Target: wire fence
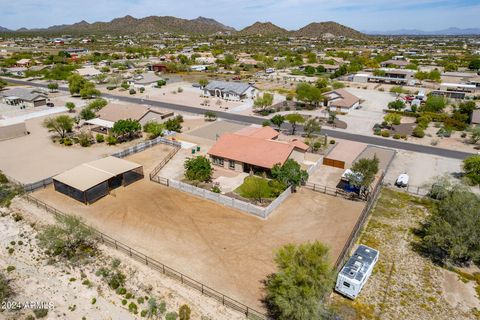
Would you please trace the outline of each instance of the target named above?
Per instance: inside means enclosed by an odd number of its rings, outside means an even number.
[[[114,153],[111,155],[119,158],[123,158],[132,154],[134,154],[145,150],[156,145],[161,143],[167,145],[180,148],[181,147],[181,143],[177,141],[170,140],[163,137],[157,137],[157,138],[143,142],[133,146]]]
[[[269,320],[269,318],[264,314],[206,285],[170,267],[156,260],[117,240],[95,229],[93,229],[99,241],[103,244],[126,254],[132,258],[171,278],[179,281],[183,284],[200,292],[203,294],[216,300],[227,307],[245,315],[247,319],[256,320]],[[65,213],[26,193],[25,197],[28,201],[56,216],[68,216]]]

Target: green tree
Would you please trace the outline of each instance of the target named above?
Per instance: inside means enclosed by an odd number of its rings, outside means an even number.
[[[324,78],[319,78],[316,82],[315,86],[319,89],[323,89],[327,88],[328,84],[329,84],[328,79]]]
[[[302,169],[299,163],[292,159],[288,159],[283,165],[277,164],[271,169],[271,174],[274,179],[282,183],[287,186],[292,186],[294,187],[299,186],[304,183],[308,180],[308,175],[307,171]]]
[[[292,135],[296,134],[295,133],[297,124],[300,124],[305,122],[305,120],[303,116],[298,113],[293,113],[285,116],[285,119],[291,124],[292,128]]]
[[[279,130],[281,129],[281,125],[285,122],[285,117],[282,115],[278,114],[274,116],[269,120],[273,123],[273,124],[277,126]]]
[[[321,129],[321,125],[319,121],[318,120],[314,118],[311,118],[307,120],[304,126],[304,130],[307,136],[307,137],[311,137],[314,133],[320,133]]]
[[[38,238],[40,246],[46,249],[49,254],[55,257],[64,258],[71,261],[78,261],[93,256],[96,252],[96,244],[97,242],[94,230],[83,223],[81,219],[77,217],[69,215],[64,216],[56,216],[56,224],[48,226],[40,232]]]
[[[166,130],[171,131],[181,132],[182,128],[181,122],[182,124],[183,120],[183,117],[179,116],[176,116],[176,117],[169,119],[164,123],[165,127]]]
[[[53,92],[57,90],[58,90],[59,86],[58,83],[54,82],[50,82],[49,84],[48,82],[47,88],[51,91],[49,92]]]
[[[318,102],[323,101],[323,98],[322,93],[320,89],[314,86],[310,85],[306,83],[301,83],[297,85],[296,92],[297,96],[297,100],[304,102],[304,103],[313,105],[318,106]]]
[[[469,63],[468,68],[471,70],[479,70],[480,68],[480,59],[476,58],[478,59],[474,59]]]
[[[127,119],[123,119],[114,123],[113,127],[111,131],[115,136],[119,137],[123,137],[129,140],[131,140],[136,136],[138,135],[141,130],[141,125],[137,120]]]
[[[74,123],[74,119],[67,115],[61,115],[54,118],[48,118],[44,120],[43,125],[43,126],[51,131],[57,132],[60,137],[62,139],[66,137],[68,133],[71,133],[73,128]]]
[[[108,101],[104,99],[100,98],[97,98],[88,104],[88,107],[98,112],[99,111],[108,104]]]
[[[398,111],[403,109],[405,108],[405,104],[403,100],[396,100],[388,103],[388,109],[393,109]]]
[[[426,253],[435,261],[444,263],[447,261],[462,265],[469,263],[471,261],[480,264],[480,198],[463,186],[455,186],[452,191],[446,193],[445,197],[438,202],[437,209],[427,216],[426,221],[423,225],[419,233],[421,236],[420,248]]]
[[[96,118],[96,114],[92,107],[91,109],[89,106],[85,107],[80,111],[80,118],[84,120],[90,120]]]
[[[347,178],[352,186],[360,188],[362,194],[369,189],[375,178],[375,176],[379,170],[379,160],[375,154],[372,159],[362,158],[356,161],[353,165],[351,169],[352,173],[347,175]]]
[[[84,84],[79,93],[82,98],[86,99],[94,97],[100,96],[101,92],[97,89],[96,90],[95,85],[93,82],[89,82],[89,81]]]
[[[254,199],[261,203],[263,199],[268,198],[272,196],[270,190],[267,180],[260,177],[254,176],[246,177],[243,183],[237,190],[242,197],[250,199]]]
[[[334,277],[335,273],[329,261],[329,248],[319,242],[314,242],[297,245],[288,244],[279,249],[275,257],[275,262],[277,266],[277,272],[269,276],[266,281],[266,298],[269,314],[274,318],[280,320],[305,320],[322,319],[326,310],[324,303],[326,295],[330,292],[334,282]]]
[[[69,86],[69,90],[71,95],[79,95],[81,91],[87,82],[87,80],[81,76],[77,74],[72,74],[68,79]]]
[[[217,118],[217,116],[215,112],[211,111],[206,111],[204,114],[205,120],[208,121],[215,121]]]
[[[148,133],[149,135],[149,139],[154,139],[158,137],[158,136],[162,136],[163,134],[164,125],[161,124],[155,121],[150,121],[146,123],[145,124],[143,127],[144,132]]]
[[[393,128],[393,125],[399,125],[401,122],[401,115],[394,113],[389,113],[384,116],[384,120],[387,124],[388,127]]]
[[[269,93],[264,93],[262,97],[257,97],[254,101],[254,108],[259,108],[262,110],[264,110],[272,105],[273,101],[273,95]]]
[[[6,81],[0,78],[0,90],[4,89],[8,84]]]
[[[463,169],[465,173],[465,175],[472,183],[476,185],[480,185],[480,155],[472,155],[463,160]]]
[[[76,107],[74,103],[72,102],[66,102],[65,106],[68,110],[70,113],[74,112],[75,107]]]
[[[421,106],[420,110],[423,112],[434,112],[439,113],[443,111],[446,106],[446,101],[445,97],[432,95],[428,97],[424,106]]]
[[[185,176],[188,180],[196,182],[206,182],[210,181],[213,173],[213,169],[209,159],[204,156],[198,156],[196,157],[187,159],[184,164],[185,172]]]

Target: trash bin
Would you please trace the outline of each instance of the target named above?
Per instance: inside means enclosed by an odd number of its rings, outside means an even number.
[[[195,154],[195,149],[194,147],[191,151],[192,154]]]
[[[200,152],[200,146],[197,146],[196,149],[197,152]]]

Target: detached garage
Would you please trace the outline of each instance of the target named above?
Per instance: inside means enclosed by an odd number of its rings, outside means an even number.
[[[53,181],[55,190],[86,204],[92,203],[106,195],[112,190],[121,186],[126,186],[144,177],[143,172],[143,168],[141,165],[125,160],[110,156],[105,158],[86,163],[53,177]]]
[[[343,169],[349,168],[366,147],[366,144],[350,141],[343,140],[337,143],[323,159],[323,165],[325,165]]]

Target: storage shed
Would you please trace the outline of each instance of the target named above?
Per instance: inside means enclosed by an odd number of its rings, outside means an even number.
[[[86,204],[92,203],[106,195],[112,190],[121,186],[126,186],[134,182],[143,178],[143,167],[138,164],[122,159],[111,156],[83,164],[53,177],[53,182],[55,190],[71,197]]]

